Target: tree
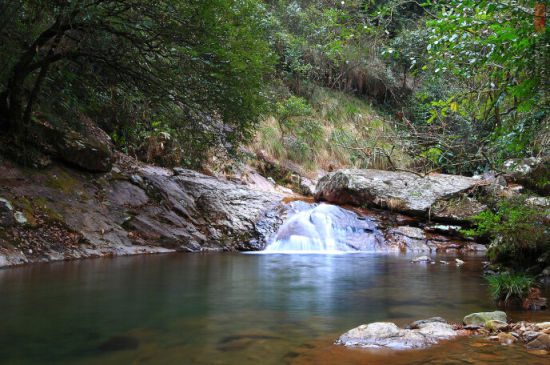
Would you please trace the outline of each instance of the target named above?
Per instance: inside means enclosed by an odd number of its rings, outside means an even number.
[[[443,113],[457,112],[485,136],[482,148],[492,144],[493,152],[505,158],[543,152],[532,143],[540,133],[548,132],[550,89],[550,32],[535,28],[536,18],[535,14],[539,1],[531,0],[514,0],[492,1],[470,0],[463,1],[451,0],[443,3],[436,18],[428,23],[431,38],[428,48],[436,78],[444,78],[455,81],[458,87],[452,97],[437,105]]]
[[[270,71],[273,63],[267,44],[261,41],[263,8],[254,0],[162,0],[153,2],[145,0],[15,0],[0,6],[0,42],[4,45],[0,60],[4,67],[0,72],[0,125],[18,134],[24,134],[35,109],[53,109],[58,116],[62,108],[103,117],[114,131],[123,124],[118,110],[111,114],[108,107],[114,105],[127,110],[128,119],[133,127],[147,125],[157,121],[188,130],[194,129],[202,133],[218,124],[218,129],[234,140],[241,140],[249,135],[263,104],[263,76]]]

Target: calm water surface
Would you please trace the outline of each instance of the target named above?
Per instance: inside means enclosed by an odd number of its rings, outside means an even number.
[[[174,254],[65,262],[0,270],[0,364],[300,364],[317,363],[334,364],[509,363],[549,364],[550,356],[527,352],[522,346],[503,346],[478,339],[462,339],[445,343],[423,351],[387,352],[350,349],[332,345],[338,335],[362,323],[387,320],[403,325],[413,320],[436,316],[459,322],[466,313],[494,309],[488,290],[480,276],[481,258],[466,257],[464,266],[411,264],[409,256],[370,254],[319,255]],[[510,313],[512,319],[550,320],[550,313],[544,312]]]

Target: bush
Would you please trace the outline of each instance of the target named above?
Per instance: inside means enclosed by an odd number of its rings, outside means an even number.
[[[536,286],[535,278],[521,274],[504,272],[488,277],[487,278],[492,294],[493,299],[496,301],[503,301],[505,305],[509,304],[514,299],[525,300],[528,296],[530,289]]]
[[[541,270],[549,257],[550,245],[545,217],[549,213],[540,207],[527,205],[525,197],[518,197],[498,202],[494,211],[485,211],[474,217],[476,228],[463,232],[469,235],[489,238],[492,242],[488,251],[488,255],[491,261],[501,263],[511,268],[524,269],[536,264]]]

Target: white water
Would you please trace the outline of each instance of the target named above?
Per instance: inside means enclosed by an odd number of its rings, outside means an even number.
[[[332,205],[325,204],[313,205],[302,203],[298,209],[306,209],[297,212],[288,219],[279,229],[263,252],[268,253],[312,253],[335,254],[358,251],[358,247],[350,243],[350,239],[360,233],[366,241],[373,240],[372,223],[359,219],[358,215],[351,211]]]

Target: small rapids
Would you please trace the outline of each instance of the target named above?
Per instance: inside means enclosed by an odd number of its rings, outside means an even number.
[[[363,251],[375,251],[380,242],[381,236],[376,230],[376,224],[366,217],[360,216],[354,212],[337,206],[326,204],[310,204],[298,201],[293,203],[293,208],[290,216],[271,239],[263,253],[325,253],[333,254]]]

